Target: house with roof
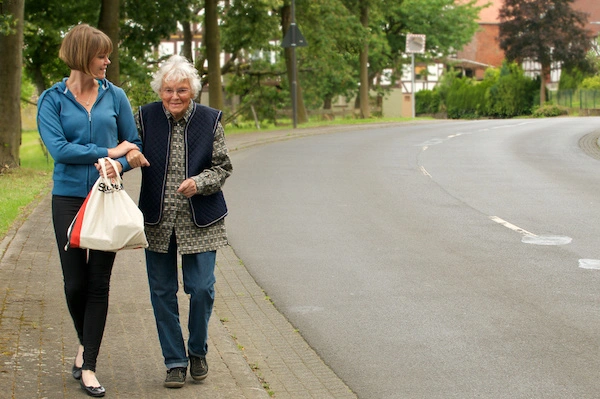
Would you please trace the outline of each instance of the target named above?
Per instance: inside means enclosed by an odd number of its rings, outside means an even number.
[[[504,4],[504,0],[477,0],[477,6],[483,6],[489,3],[481,12],[478,21],[480,28],[468,45],[456,53],[456,56],[448,61],[456,67],[463,70],[465,75],[482,80],[486,67],[499,67],[504,59],[504,53],[498,42],[500,20],[499,19],[499,12]],[[600,0],[574,0],[573,8],[588,14],[588,23],[586,28],[591,30],[597,37],[600,33]],[[541,66],[537,63],[525,60],[522,64],[526,74],[532,77],[540,75]],[[549,88],[556,89],[560,76],[560,64],[555,64],[552,69],[550,79],[547,83]]]

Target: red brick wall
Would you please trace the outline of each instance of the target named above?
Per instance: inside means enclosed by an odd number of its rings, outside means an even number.
[[[588,14],[588,22],[600,22],[600,0],[576,0],[573,4],[573,8],[584,12]],[[600,32],[600,25],[596,24],[589,24],[587,27],[593,31],[597,36]]]
[[[500,66],[504,58],[504,52],[499,48],[498,39],[499,26],[493,21],[497,21],[494,15],[498,12],[503,3],[503,0],[490,0],[491,6],[483,10],[480,19],[480,29],[475,35],[471,42],[457,53],[457,58],[464,59],[495,66]],[[588,13],[588,21],[600,22],[600,0],[576,0],[573,4],[573,8]],[[596,35],[600,34],[600,24],[588,24],[587,28],[591,29]],[[478,6],[487,3],[487,0],[478,0]]]
[[[495,24],[487,24],[481,26],[481,30],[477,34],[478,51],[476,60],[479,62],[495,66],[500,66],[504,58],[504,53],[500,48],[498,43],[499,25]]]
[[[461,51],[457,52],[457,58],[494,66],[500,66],[504,58],[504,53],[499,47],[497,39],[498,38],[499,26],[496,24],[482,24],[470,43],[464,47]]]

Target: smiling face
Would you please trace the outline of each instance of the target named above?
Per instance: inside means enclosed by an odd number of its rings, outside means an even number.
[[[106,78],[106,71],[108,66],[111,62],[109,58],[108,54],[99,54],[92,59],[90,63],[89,68],[90,73],[94,78],[98,79],[102,79]]]
[[[188,80],[184,80],[179,82],[163,81],[163,83],[160,92],[160,97],[165,108],[173,115],[176,120],[181,118],[187,109],[191,101],[191,87]]]

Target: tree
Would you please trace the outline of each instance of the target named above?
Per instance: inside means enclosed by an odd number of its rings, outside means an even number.
[[[403,63],[407,63],[405,47],[407,33],[422,34],[427,35],[427,44],[426,53],[419,58],[426,60],[435,60],[445,57],[469,43],[478,27],[476,20],[482,7],[477,7],[475,0],[460,2],[453,0],[381,0],[377,1],[361,0],[342,0],[350,12],[360,17],[362,22],[369,21],[364,31],[368,31],[368,44],[362,51],[363,57],[357,67],[364,77],[366,69],[368,78],[365,84],[361,81],[361,90],[366,90],[376,78],[380,81],[380,77],[390,71],[389,77],[393,86],[401,75]],[[377,86],[378,94],[384,91]],[[364,60],[366,53],[368,62]],[[365,102],[359,97],[361,103]]]
[[[482,8],[475,5],[476,1],[460,2],[453,0],[405,0],[401,2],[393,0],[382,0],[377,16],[371,24],[371,30],[378,38],[372,39],[372,43],[377,43],[377,51],[370,52],[369,63],[371,71],[371,76],[378,76],[386,70],[394,71],[390,77],[393,84],[399,78],[403,65],[409,61],[406,55],[406,37],[408,33],[425,35],[427,44],[424,55],[416,55],[417,60],[438,60],[454,53],[470,42],[478,27],[477,19]]]
[[[223,99],[221,77],[221,67],[220,58],[221,52],[220,39],[220,35],[218,23],[219,14],[218,9],[218,0],[205,0],[205,18],[206,52],[208,64],[209,105],[214,108],[219,109],[223,109]]]
[[[371,39],[370,35],[362,38],[360,45],[358,57],[358,79],[360,83],[358,94],[355,101],[355,108],[360,107],[360,118],[369,118],[370,114],[369,91],[371,87],[371,80],[369,77],[369,43]],[[350,12],[358,17],[361,25],[365,31],[369,31],[370,15],[372,4],[372,0],[344,0],[344,3],[349,12]]]
[[[99,19],[98,28],[106,34],[111,40],[113,44],[113,52],[110,57],[111,61],[111,65],[107,70],[107,78],[116,85],[120,86],[120,59],[118,50],[120,42],[119,26],[120,0],[102,0]]]
[[[232,2],[232,7],[225,12],[221,31],[223,49],[233,57],[228,61],[229,69],[223,68],[223,73],[230,72],[226,93],[241,95],[243,107],[252,103],[259,112],[259,119],[268,114],[274,116],[273,107],[289,108],[291,101],[291,58],[291,50],[284,51],[275,39],[284,37],[291,22],[291,2],[287,0],[287,7],[281,0],[248,0],[243,2]],[[298,114],[300,123],[306,109],[331,108],[332,99],[338,96],[354,97],[358,89],[358,75],[356,67],[360,45],[367,36],[360,23],[358,17],[348,12],[341,0],[295,0],[296,21],[306,39],[308,46],[296,48],[297,74],[297,94]]]
[[[100,2],[92,0],[65,1],[59,0],[46,0],[42,1],[27,1],[25,5],[25,45],[23,51],[26,75],[34,82],[39,94],[53,83],[68,75],[69,71],[57,55],[65,32],[78,23],[87,23],[93,26],[97,26],[108,34],[113,41],[112,65],[108,70],[109,75],[119,70],[119,81],[128,81],[130,75],[139,76],[148,72],[148,64],[155,60],[147,60],[149,51],[163,40],[177,31],[177,21],[185,19],[189,12],[188,6],[198,0],[158,0],[150,2],[143,0],[104,0]],[[118,16],[119,26],[115,34],[114,19]]]
[[[368,30],[363,28],[357,15],[353,15],[340,0],[312,0],[301,2],[296,10],[298,22],[303,27],[303,33],[309,45],[297,49],[299,78],[302,84],[304,101],[309,109],[321,108],[331,110],[333,100],[339,96],[346,98],[355,97],[359,90],[358,60],[360,51],[363,47],[363,43],[368,39]]]
[[[62,39],[66,31],[79,22],[86,22],[93,26],[99,19],[99,8],[96,2],[92,4],[85,1],[46,0],[42,1],[25,1],[25,18],[23,58],[25,75],[35,84],[38,95],[51,85],[69,74],[69,70],[63,62],[58,58],[58,54]]]
[[[21,82],[23,35],[24,0],[1,0],[0,5],[0,54],[2,54],[2,62],[0,62],[0,86],[3,92],[0,98],[0,169],[19,167],[19,150],[21,138],[20,96]]]
[[[575,66],[586,60],[586,54],[591,45],[591,32],[585,29],[587,18],[586,14],[575,10],[571,6],[574,0],[506,0],[499,13],[500,23],[499,40],[501,48],[505,51],[506,57],[509,61],[521,61],[528,59],[538,62],[541,66],[540,106],[544,104],[546,100],[545,82],[550,74],[552,62],[559,62],[568,67]]]

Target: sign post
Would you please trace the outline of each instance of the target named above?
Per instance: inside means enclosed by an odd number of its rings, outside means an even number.
[[[416,34],[407,34],[406,41],[406,52],[411,54],[411,90],[412,112],[412,118],[416,118],[415,103],[415,77],[416,73],[415,68],[415,53],[423,54],[425,51],[426,35]]]

